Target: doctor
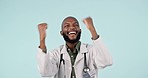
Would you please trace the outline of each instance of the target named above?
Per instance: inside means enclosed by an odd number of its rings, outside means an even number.
[[[113,65],[112,64],[112,59],[107,49],[104,45],[101,40],[101,36],[97,33],[95,28],[93,24],[92,18],[90,17],[85,18],[83,21],[87,28],[90,32],[92,37],[92,45],[88,44],[85,44],[80,41],[81,34],[81,30],[79,24],[79,23],[76,18],[70,16],[66,18],[62,22],[60,34],[62,35],[65,41],[65,44],[60,46],[60,47],[55,49],[52,51],[47,52],[45,41],[46,37],[46,33],[47,25],[46,23],[42,23],[38,25],[39,32],[40,38],[40,44],[38,49],[37,58],[40,74],[44,77],[64,78],[98,78],[98,71],[100,68],[104,68],[107,66]],[[52,45],[51,43],[50,45]]]

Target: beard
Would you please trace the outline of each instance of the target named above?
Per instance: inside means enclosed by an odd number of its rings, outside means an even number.
[[[71,40],[65,33],[63,33],[63,37],[65,41],[71,43],[75,43],[80,40],[81,34],[81,32],[79,32],[76,38],[76,39]]]

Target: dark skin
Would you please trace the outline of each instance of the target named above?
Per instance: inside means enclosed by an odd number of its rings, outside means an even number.
[[[81,33],[81,29],[80,28],[77,20],[73,18],[69,18],[65,20],[64,21],[62,25],[62,30],[60,32],[62,36],[64,32],[71,40],[76,39],[77,36],[80,31]],[[46,35],[47,23],[42,23],[38,25],[39,32],[40,38],[40,48],[42,49],[46,49],[45,38],[46,40]],[[93,24],[92,18],[90,17],[88,17],[84,19],[83,22],[86,26],[87,28],[90,32],[92,36],[93,41],[94,40],[98,38],[99,36],[97,33]],[[66,42],[66,43],[72,51],[73,50],[74,50],[75,47],[78,42],[78,41],[74,43],[72,43]]]
[[[74,18],[72,18],[71,17],[63,21],[63,24],[62,24],[62,31],[60,32],[62,36],[64,32],[70,38],[70,40],[73,40],[76,39],[77,36],[77,37],[79,32],[81,32],[81,30],[79,26],[79,24],[77,20],[74,19]],[[66,42],[67,46],[73,51],[76,45],[78,43],[78,41],[74,43],[69,43],[69,42]],[[69,34],[70,32],[73,32],[72,34]],[[75,33],[74,32],[75,32]]]

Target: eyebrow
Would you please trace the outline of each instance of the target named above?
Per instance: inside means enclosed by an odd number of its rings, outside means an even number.
[[[67,24],[71,23],[72,22],[66,22],[63,24]],[[75,21],[73,22],[72,23],[77,23],[79,22]]]

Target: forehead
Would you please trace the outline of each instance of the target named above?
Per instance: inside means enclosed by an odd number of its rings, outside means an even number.
[[[68,17],[63,20],[63,24],[68,23],[73,23],[78,22],[76,18],[72,17]]]

